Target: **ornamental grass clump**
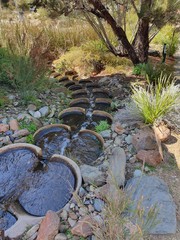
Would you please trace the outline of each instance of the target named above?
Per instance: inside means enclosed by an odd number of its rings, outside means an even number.
[[[145,122],[145,123],[152,124],[159,118],[162,117],[168,112],[176,105],[180,102],[180,89],[179,85],[175,85],[175,81],[171,80],[171,76],[168,76],[161,74],[157,81],[155,85],[149,83],[147,87],[145,88],[141,86],[134,85],[132,88],[133,93],[132,98],[133,102],[135,103],[138,110],[140,114],[143,118]]]

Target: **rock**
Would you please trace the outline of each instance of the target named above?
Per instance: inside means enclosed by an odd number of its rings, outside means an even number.
[[[129,135],[125,138],[125,141],[128,143],[126,144],[131,144],[132,142],[132,137],[133,136]]]
[[[41,108],[40,107],[39,112],[40,112],[42,117],[44,117],[48,115],[49,113],[49,107],[47,106],[45,106]]]
[[[162,157],[158,151],[156,150],[141,150],[137,153],[136,158],[139,160],[145,162],[151,166],[156,166],[161,163],[163,159],[162,158]]]
[[[133,114],[133,110],[132,112],[131,109],[119,109],[117,113],[115,114],[114,119],[114,123],[120,123],[121,125],[123,124],[127,124],[127,126],[131,126],[140,123],[138,122],[142,122],[142,118],[141,116],[137,114]]]
[[[27,108],[29,111],[36,111],[37,107],[33,104],[29,104]]]
[[[92,228],[91,227],[93,223],[93,221],[91,217],[90,216],[86,216],[84,217],[81,219],[80,219],[76,225],[76,226],[73,227],[71,231],[73,235],[81,236],[85,238],[93,234]]]
[[[78,217],[77,216],[74,212],[69,212],[69,217],[73,220],[77,220]]]
[[[14,143],[26,143],[27,139],[26,141],[26,137],[23,137],[19,139],[16,139],[15,138]]]
[[[63,209],[63,210],[60,215],[60,216],[62,219],[62,220],[66,221],[68,217],[68,215],[67,211]]]
[[[128,236],[127,236],[126,240],[130,240],[131,238],[131,236],[136,236],[136,239],[138,236],[138,240],[142,240],[144,239],[140,236],[138,235],[140,235],[138,226],[137,226],[130,221],[128,220],[129,221],[125,222],[124,227],[125,227],[125,231],[128,232]]]
[[[122,140],[118,135],[115,139],[114,144],[118,146],[121,146],[122,144]]]
[[[93,203],[94,208],[97,212],[101,212],[105,204],[103,200],[99,199],[95,198],[97,199],[94,199],[94,205]]]
[[[9,123],[10,129],[10,130],[17,131],[19,129],[19,125],[17,120],[16,119],[12,119],[12,121],[11,119]]]
[[[133,178],[127,181],[126,190],[132,201],[132,206],[131,213],[135,209],[141,204],[141,205],[145,212],[144,215],[144,222],[148,218],[147,214],[151,207],[155,207],[155,211],[158,211],[157,217],[153,223],[157,222],[153,228],[149,229],[149,233],[154,234],[174,234],[176,231],[176,207],[172,197],[169,192],[168,188],[164,181],[159,178],[155,176],[143,176],[139,178]],[[154,221],[154,219],[151,220]]]
[[[80,187],[79,194],[80,197],[82,197],[86,195],[87,193],[87,191],[82,187]]]
[[[107,137],[107,139],[110,138],[111,138],[111,130],[106,130],[101,132],[100,131],[101,136],[106,139]]]
[[[67,240],[67,238],[65,234],[61,233],[60,233],[58,234],[57,234],[54,240]]]
[[[37,224],[35,225],[27,231],[24,238],[29,240],[29,238],[33,238],[36,234],[39,228],[39,224]]]
[[[139,131],[138,133],[133,136],[132,137],[132,143],[136,150],[136,151],[143,150],[153,150],[157,149],[157,145],[156,140],[154,133],[150,128],[147,127],[145,128],[144,129]]]
[[[111,184],[117,184],[119,186],[124,186],[125,178],[125,171],[126,161],[126,157],[125,153],[123,149],[119,147],[115,147],[112,152],[112,154],[110,158],[110,164],[108,176],[107,182]]]
[[[51,211],[48,211],[42,221],[39,228],[37,240],[54,240],[55,237],[58,233],[59,228],[60,220],[58,216],[55,212]]]
[[[42,117],[41,113],[38,111],[34,112],[34,113],[33,117],[38,119]]]
[[[158,126],[154,126],[153,128],[155,132],[155,133],[161,142],[166,142],[164,141],[168,140],[171,135],[171,132],[169,128],[165,125],[162,124]]]
[[[21,129],[23,130],[19,130],[15,131],[13,135],[12,136],[13,138],[17,138],[24,137],[30,134],[30,132],[26,129]]]
[[[118,134],[121,134],[125,132],[125,130],[119,122],[117,122],[112,125],[112,130]]]
[[[134,177],[140,177],[144,174],[143,173],[141,170],[137,169],[136,169],[133,174]]]
[[[70,218],[68,218],[68,222],[71,227],[74,227],[77,222],[77,221]]]
[[[9,125],[7,124],[0,124],[0,133],[3,133],[9,130]]]
[[[85,183],[87,183],[92,184],[96,186],[100,186],[104,184],[106,182],[106,178],[105,173],[102,172],[98,170],[99,169],[93,166],[85,165],[85,164],[80,166],[82,177]]]
[[[1,146],[6,145],[11,144],[10,137],[8,136],[4,136],[6,137],[0,137],[0,147],[3,147]]]

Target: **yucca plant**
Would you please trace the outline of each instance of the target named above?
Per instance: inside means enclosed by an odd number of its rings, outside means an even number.
[[[166,75],[161,74],[159,78],[157,80],[155,86],[154,85],[149,83],[147,87],[145,88],[141,86],[134,85],[132,88],[133,93],[132,98],[132,99],[140,113],[146,123],[152,124],[159,118],[163,116],[173,108],[176,104],[180,103],[180,89],[179,85],[175,85],[175,81],[173,80],[170,81],[171,77]]]

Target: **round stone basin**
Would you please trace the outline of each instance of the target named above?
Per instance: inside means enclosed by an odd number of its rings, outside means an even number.
[[[67,88],[69,88],[71,86],[75,85],[75,82],[74,82],[70,80],[66,82],[65,82],[64,86]]]
[[[107,91],[97,88],[99,89],[94,89],[92,90],[94,98],[106,98],[110,97],[109,93]]]
[[[109,123],[107,124],[112,124],[112,120],[113,120],[111,115],[108,113],[104,111],[96,110],[94,111],[93,112],[92,117],[93,121],[99,123],[101,121],[107,120],[106,121]]]
[[[78,84],[74,84],[76,85],[71,85],[68,89],[72,91],[74,91],[82,89],[82,86]]]
[[[76,99],[75,98],[72,102],[71,100],[70,107],[74,107],[89,108],[90,107],[90,103],[88,99],[89,98],[80,98]]]
[[[42,152],[43,158],[48,159],[54,154],[62,154],[64,153],[64,149],[70,140],[70,133],[71,129],[69,126],[62,124],[51,124],[53,125],[48,125],[39,129],[34,135],[35,144],[42,149]]]
[[[72,130],[78,129],[85,120],[86,116],[85,115],[85,109],[78,107],[70,107],[72,108],[68,108],[61,112],[60,111],[59,118],[62,119],[63,123],[68,125],[71,126]]]
[[[87,83],[86,86],[86,88],[91,89],[95,88],[99,88],[101,87],[97,84],[99,83],[95,83],[91,82],[92,83]]]
[[[84,89],[79,89],[81,90],[77,90],[72,93],[72,98],[87,98],[87,91]]]
[[[83,84],[92,83],[92,81],[88,79],[82,79],[78,81],[80,82],[78,83]]]
[[[65,155],[68,156],[70,156],[76,163],[76,161],[82,164],[95,165],[96,163],[97,158],[102,154],[103,150],[104,141],[102,137],[100,135],[93,131],[89,130],[81,130],[77,136],[71,140],[71,144],[66,148]]]
[[[72,192],[78,192],[82,182],[80,170],[76,163],[67,157],[55,154],[48,161],[42,158],[42,152],[40,148],[34,145],[28,144],[12,144],[6,147],[0,148],[0,207],[1,205],[0,214],[0,229],[2,228],[7,229],[15,223],[17,223],[25,216],[30,216],[31,215],[39,217],[45,215],[48,210],[52,210],[58,212],[67,204],[72,197]],[[14,203],[19,203],[22,207],[21,212],[16,208],[12,211],[12,207]],[[8,210],[14,212],[13,215],[9,213]],[[17,218],[17,222],[13,216],[14,214]]]
[[[24,191],[20,196],[19,201],[22,206],[25,210],[27,212],[32,215],[37,216],[41,216],[45,215],[48,210],[56,211],[57,212],[65,206],[69,201],[72,197],[72,193],[75,191],[77,192],[81,185],[81,176],[79,168],[72,160],[64,156],[58,155],[53,155],[49,162],[38,171],[34,172],[34,177],[31,183],[31,187]]]
[[[34,171],[39,165],[39,157],[40,159],[42,153],[41,149],[33,145],[29,144],[12,144],[7,146],[0,149],[0,204],[6,204],[6,205],[17,199],[26,187],[31,178]]]
[[[0,209],[0,230],[6,230],[15,224],[17,220],[15,216],[14,216],[10,213],[8,211],[4,211]]]
[[[95,106],[96,110],[101,110],[106,111],[110,110],[111,106],[111,100],[106,98],[96,98],[95,102]]]

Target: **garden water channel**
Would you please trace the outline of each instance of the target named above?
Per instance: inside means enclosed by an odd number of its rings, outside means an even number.
[[[35,219],[39,220],[45,215],[48,210],[58,211],[62,210],[71,199],[73,192],[78,192],[82,180],[80,170],[78,165],[85,164],[93,166],[99,164],[98,159],[103,153],[104,140],[101,136],[93,130],[99,121],[106,120],[110,125],[112,122],[112,116],[107,112],[110,110],[111,104],[109,93],[101,89],[99,85],[91,81],[91,79],[83,79],[79,81],[70,80],[66,77],[58,79],[59,76],[53,75],[60,83],[73,92],[72,95],[73,99],[70,104],[70,107],[59,113],[59,118],[63,124],[54,124],[45,126],[39,129],[34,135],[35,145],[22,143],[13,144],[0,148],[0,186],[1,190],[0,201],[0,228],[7,232],[13,229],[26,227],[28,223]]]

